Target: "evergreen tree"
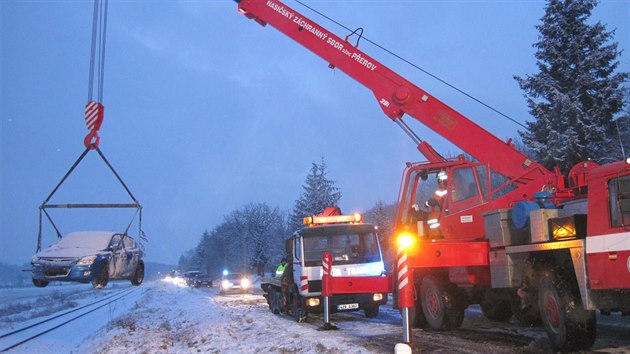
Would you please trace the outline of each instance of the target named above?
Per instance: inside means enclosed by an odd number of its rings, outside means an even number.
[[[183,253],[180,257],[178,261],[178,268],[182,271],[194,270],[193,269],[193,260],[195,252],[195,250],[194,249],[186,251],[184,254]]]
[[[618,146],[617,130],[614,119],[621,115],[627,99],[625,83],[630,74],[617,72],[619,51],[617,43],[613,41],[614,31],[607,31],[606,26],[598,22],[591,25],[587,23],[593,9],[597,4],[597,0],[548,0],[542,24],[535,26],[539,31],[539,41],[534,44],[539,73],[515,78],[525,93],[530,111],[536,120],[527,123],[528,131],[520,132],[524,142],[533,153],[539,162],[549,168],[557,165],[565,173],[577,162],[589,159],[599,162],[621,158]]]
[[[341,198],[342,194],[340,190],[335,185],[335,181],[327,177],[328,172],[323,156],[320,164],[313,162],[309,173],[306,178],[305,184],[302,186],[303,192],[299,199],[296,200],[294,207],[289,220],[289,231],[293,232],[303,227],[303,218],[309,216],[323,212],[326,207],[336,206]]]

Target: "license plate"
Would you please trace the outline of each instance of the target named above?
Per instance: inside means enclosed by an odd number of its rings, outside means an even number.
[[[357,309],[359,308],[359,304],[357,303],[353,303],[349,304],[341,304],[337,306],[337,309],[340,310],[344,310]]]

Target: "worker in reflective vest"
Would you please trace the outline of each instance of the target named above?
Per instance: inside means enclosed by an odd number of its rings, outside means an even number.
[[[287,260],[288,259],[284,258],[281,260],[281,264],[277,267],[275,275],[276,280],[277,279],[281,279],[287,264]]]

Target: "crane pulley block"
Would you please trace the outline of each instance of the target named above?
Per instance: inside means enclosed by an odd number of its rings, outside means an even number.
[[[89,101],[85,107],[85,121],[87,128],[90,132],[85,136],[84,143],[85,147],[91,150],[97,148],[99,144],[100,138],[98,135],[98,132],[103,122],[104,116],[104,107],[101,103],[94,101]]]

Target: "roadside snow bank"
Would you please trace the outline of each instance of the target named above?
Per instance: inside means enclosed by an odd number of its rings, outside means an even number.
[[[108,327],[106,332],[93,336],[77,348],[74,352],[111,353],[256,353],[371,353],[367,349],[357,346],[356,339],[340,331],[320,332],[305,324],[298,324],[288,317],[274,315],[270,312],[264,299],[261,295],[248,294],[218,295],[217,289],[194,289],[177,287],[166,282],[156,282],[139,303],[126,315],[112,322]]]

